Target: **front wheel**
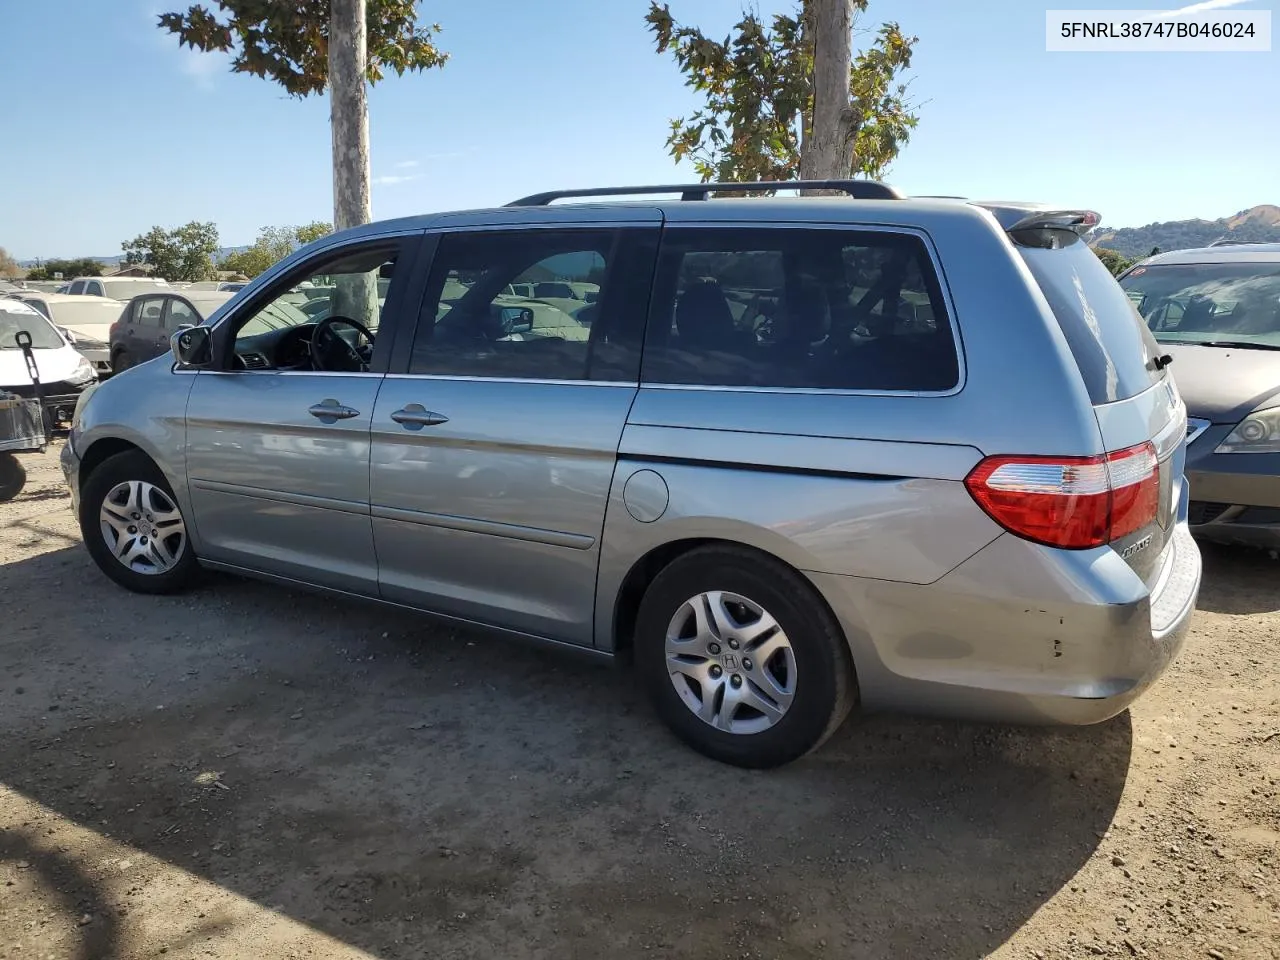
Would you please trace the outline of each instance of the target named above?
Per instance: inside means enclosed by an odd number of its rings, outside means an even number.
[[[25,469],[17,457],[10,453],[0,453],[0,502],[6,502],[15,498],[24,487],[27,477]]]
[[[117,454],[102,462],[89,476],[82,488],[79,522],[85,544],[98,567],[110,578],[131,591],[160,594],[180,591],[192,581],[198,569],[183,515],[170,486],[159,468],[143,452],[135,450]]]
[[[813,587],[791,568],[755,552],[731,546],[701,547],[675,560],[657,576],[644,595],[636,625],[635,662],[658,713],[683,741],[709,757],[742,767],[767,768],[789,763],[818,747],[845,719],[858,696],[848,647],[837,622]]]
[[[113,374],[118,374],[128,369],[132,365],[127,352],[123,350],[119,350],[112,358],[111,365]]]

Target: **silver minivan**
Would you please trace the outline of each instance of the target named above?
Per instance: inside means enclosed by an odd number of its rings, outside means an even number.
[[[795,189],[798,183],[580,190],[530,196],[507,207],[374,223],[315,241],[259,277],[200,326],[175,333],[173,352],[102,384],[81,405],[62,458],[87,548],[105,574],[131,590],[163,594],[186,586],[201,566],[395,604],[632,664],[664,721],[695,750],[738,766],[779,766],[819,746],[855,706],[1028,722],[1093,723],[1119,713],[1165,669],[1185,637],[1200,582],[1200,557],[1187,529],[1186,412],[1156,341],[1080,235],[1098,220],[1091,212],[905,196],[879,183],[837,180],[819,185],[847,195],[723,198],[726,190]],[[594,291],[592,299],[536,294],[561,289]]]

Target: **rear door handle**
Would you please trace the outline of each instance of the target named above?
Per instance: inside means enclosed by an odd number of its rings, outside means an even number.
[[[354,418],[360,415],[360,411],[342,404],[335,399],[329,398],[309,407],[308,411],[312,416],[327,424],[331,424],[339,420]]]
[[[427,410],[420,404],[411,403],[390,414],[392,420],[411,430],[418,430],[424,426],[437,425],[448,422],[449,418],[439,413]]]

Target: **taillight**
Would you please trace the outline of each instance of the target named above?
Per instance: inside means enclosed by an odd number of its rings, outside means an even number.
[[[1154,445],[1148,442],[1113,453],[1089,457],[991,456],[980,462],[965,479],[966,488],[985,512],[1011,533],[1032,541],[1062,548],[1083,549],[1104,545],[1144,527],[1156,519],[1159,500],[1159,470]]]

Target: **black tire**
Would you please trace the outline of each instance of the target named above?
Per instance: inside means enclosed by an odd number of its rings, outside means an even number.
[[[0,502],[6,502],[15,498],[24,487],[27,477],[25,469],[21,462],[12,453],[0,453]]]
[[[165,572],[146,573],[128,568],[113,555],[100,523],[100,513],[104,500],[118,484],[129,481],[144,481],[160,489],[180,512],[181,507],[164,475],[152,460],[140,451],[132,450],[111,456],[94,469],[82,485],[79,518],[80,529],[87,549],[101,571],[117,583],[131,591],[150,594],[166,594],[180,591],[191,584],[198,572],[198,564],[188,533],[183,539],[176,563]],[[184,527],[188,527],[188,517],[182,516]]]
[[[118,351],[112,356],[111,365],[113,375],[118,374],[128,369],[131,365],[127,351],[122,349]]]
[[[840,725],[858,700],[854,667],[843,633],[822,598],[804,578],[783,563],[748,549],[728,545],[701,547],[681,556],[663,569],[648,587],[638,613],[634,643],[635,665],[659,715],[683,741],[708,757],[741,767],[768,768],[784,765],[818,748]],[[709,591],[727,591],[747,598],[772,614],[789,639],[795,660],[795,690],[789,709],[770,727],[755,733],[732,733],[717,729],[698,717],[677,692],[668,671],[665,645],[668,627],[682,606],[692,598]]]

